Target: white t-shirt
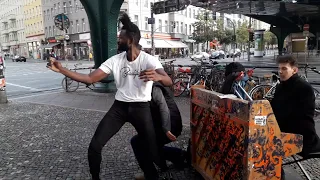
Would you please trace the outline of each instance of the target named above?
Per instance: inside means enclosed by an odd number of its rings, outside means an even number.
[[[163,67],[159,60],[155,57],[144,52],[145,51],[140,51],[139,56],[132,62],[128,61],[126,56],[126,52],[121,53],[114,56],[105,61],[99,68],[103,71],[108,74],[113,74],[117,90],[115,97],[116,100],[126,102],[146,102],[151,101],[151,96],[153,81],[144,82],[144,80],[139,78],[140,72],[147,69],[159,69]]]

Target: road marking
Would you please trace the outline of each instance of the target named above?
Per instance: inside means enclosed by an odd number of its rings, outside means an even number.
[[[8,83],[5,84],[18,87],[26,89],[28,89],[36,91],[40,91],[40,89],[38,89],[30,87],[20,85],[11,83],[6,82]]]
[[[19,97],[13,98],[8,97],[10,98],[7,99],[11,100],[15,100],[27,98],[31,97],[35,97],[44,95],[55,94],[60,93],[65,91],[63,90],[58,90],[60,91],[50,92],[44,93],[31,95]]]

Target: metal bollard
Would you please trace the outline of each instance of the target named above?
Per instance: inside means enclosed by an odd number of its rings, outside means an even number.
[[[6,85],[4,73],[3,70],[4,72],[4,68],[3,64],[0,64],[0,104],[4,104],[9,102],[8,101],[6,91]]]

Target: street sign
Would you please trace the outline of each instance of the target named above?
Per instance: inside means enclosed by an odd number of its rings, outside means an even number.
[[[309,24],[304,24],[303,29],[303,31],[309,31],[309,26],[310,28]]]
[[[55,26],[61,30],[66,30],[68,29],[70,25],[70,21],[68,17],[64,14],[59,14],[55,16],[54,20]]]
[[[148,24],[155,24],[155,18],[148,18]]]

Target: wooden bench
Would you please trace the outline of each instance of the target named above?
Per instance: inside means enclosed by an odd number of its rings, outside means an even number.
[[[303,143],[303,139],[301,135],[285,133],[281,132],[270,105],[267,100],[255,101],[251,102],[220,94],[215,92],[193,87],[191,91],[191,142],[192,164],[197,171],[207,180],[219,179],[234,180],[254,180],[252,179],[261,180],[266,179],[270,180],[281,179],[281,168],[283,159],[301,152]]]

